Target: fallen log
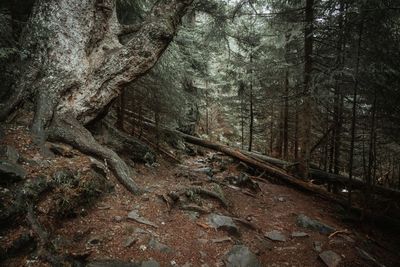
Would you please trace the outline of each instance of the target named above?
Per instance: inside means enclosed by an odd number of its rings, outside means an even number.
[[[309,191],[317,190],[318,191],[322,190],[326,195],[326,191],[318,187],[312,189],[309,187],[310,183],[303,181],[288,173],[287,169],[291,166],[296,165],[296,163],[292,163],[257,153],[233,148],[205,140],[189,135],[183,133],[179,131],[160,127],[159,130],[169,133],[175,134],[183,138],[186,142],[218,151],[235,158],[249,165],[260,169],[291,184],[301,187]],[[347,176],[329,173],[318,169],[316,166],[311,165],[310,172],[311,178],[316,180],[325,181],[331,184],[339,184],[343,186],[348,186],[350,182],[353,189],[362,189],[367,186],[364,181],[356,179],[349,180]],[[400,200],[400,191],[395,189],[383,187],[375,184],[372,188],[372,192],[385,198]],[[143,122],[143,126],[148,128],[155,129],[154,123],[151,119],[144,118]],[[339,202],[345,202],[344,199]],[[333,196],[340,197],[333,194]]]
[[[364,181],[357,179],[352,179],[351,182],[347,176],[330,173],[324,171],[316,168],[313,165],[310,169],[310,175],[312,179],[323,181],[334,184],[339,184],[343,186],[348,186],[350,182],[353,189],[362,189],[367,186]],[[285,169],[289,166],[293,165],[292,163],[253,152],[241,151],[242,153],[259,160],[264,161]],[[393,199],[400,199],[400,191],[395,189],[383,187],[383,186],[376,185],[372,187],[373,193],[380,195],[386,198]]]
[[[306,181],[297,178],[289,174],[284,170],[278,167],[260,160],[250,157],[242,153],[239,149],[235,149],[208,141],[176,131],[175,132],[179,135],[187,142],[221,152],[227,155],[237,159],[246,163],[252,166],[265,171],[271,175],[280,179],[289,184],[306,191],[319,195],[320,197],[334,201],[339,204],[346,205],[346,200],[342,197],[328,192],[322,188],[314,185]]]

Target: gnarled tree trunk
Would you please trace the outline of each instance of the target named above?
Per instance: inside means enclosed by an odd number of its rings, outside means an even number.
[[[32,125],[32,131],[39,142],[43,142],[50,131],[54,138],[54,134],[66,132],[58,129],[63,125],[72,128],[75,135],[84,134],[79,138],[66,141],[78,148],[87,147],[93,154],[110,159],[111,163],[120,164],[118,156],[110,151],[101,149],[95,145],[82,126],[94,120],[110,102],[119,95],[123,87],[148,71],[156,62],[173,38],[181,19],[192,0],[159,0],[150,12],[144,22],[139,25],[122,25],[118,22],[116,10],[116,0],[62,0],[56,1],[36,0],[31,15],[21,37],[22,57],[20,76],[14,85],[13,94],[1,108],[0,120],[4,120],[16,107],[28,97],[32,96],[35,101],[35,113]],[[125,171],[117,171],[118,178],[125,184],[131,179]],[[126,43],[121,43],[119,37],[131,32],[132,36]],[[128,186],[133,193],[138,191],[134,184]],[[127,169],[127,166],[113,166],[117,170]],[[56,119],[69,122],[65,123],[54,122]],[[48,131],[53,125],[56,130]],[[59,138],[66,139],[63,134]]]

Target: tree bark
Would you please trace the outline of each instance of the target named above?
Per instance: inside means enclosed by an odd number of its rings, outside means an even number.
[[[306,0],[305,15],[305,22],[306,22],[304,34],[304,57],[305,61],[304,66],[304,84],[303,99],[301,115],[302,123],[300,128],[301,146],[299,161],[299,172],[303,178],[308,178],[309,172],[310,150],[311,138],[312,116],[312,106],[311,79],[313,64],[312,56],[313,52],[313,37],[314,5],[314,0]]]
[[[22,74],[15,86],[15,92],[3,108],[0,116],[3,120],[18,103],[24,100],[27,95],[34,95],[36,104],[35,116],[33,123],[33,132],[40,135],[49,124],[55,112],[61,116],[68,114],[83,124],[90,122],[111,101],[119,95],[123,87],[145,73],[155,64],[174,36],[180,21],[191,1],[165,0],[157,2],[144,22],[138,29],[127,43],[121,44],[118,38],[125,28],[117,21],[115,0],[71,0],[53,1],[37,0],[22,37],[22,50],[27,55],[22,64]]]
[[[134,27],[118,23],[116,8],[116,0],[63,0],[57,1],[37,0],[21,38],[22,58],[20,75],[14,86],[13,94],[0,109],[0,121],[5,119],[19,104],[32,95],[35,100],[35,109],[32,127],[32,131],[39,144],[43,143],[49,133],[52,138],[66,142],[83,151],[107,160],[120,182],[130,191],[134,193],[141,192],[132,180],[130,169],[115,152],[101,146],[83,126],[96,119],[115,98],[119,96],[124,87],[151,69],[173,38],[181,19],[192,0],[161,0],[156,3],[143,23]],[[133,37],[122,44],[119,39],[122,34],[126,34],[128,28]]]

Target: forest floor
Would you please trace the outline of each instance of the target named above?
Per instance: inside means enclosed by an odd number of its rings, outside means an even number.
[[[259,260],[261,266],[326,266],[321,257],[321,253],[326,256],[325,260],[332,266],[400,266],[400,256],[396,247],[396,235],[378,229],[366,224],[347,224],[343,222],[340,208],[317,197],[296,190],[281,184],[241,174],[242,165],[221,154],[207,151],[200,156],[185,156],[182,164],[175,164],[162,160],[152,166],[136,164],[135,169],[137,173],[136,182],[148,192],[140,196],[133,196],[117,183],[114,191],[101,197],[94,206],[86,210],[85,214],[72,218],[66,218],[59,222],[54,231],[53,235],[58,242],[58,246],[66,253],[76,255],[87,254],[89,261],[100,260],[143,261],[154,260],[161,266],[225,266],[223,261],[229,261],[227,254],[235,245],[244,245],[251,251],[249,255],[240,256],[241,260],[251,261],[253,256]],[[47,266],[47,264],[29,256],[20,256],[7,261],[5,266]],[[318,221],[322,224],[313,229],[301,226],[298,219],[303,215],[308,217],[309,223]],[[228,217],[219,217],[223,222],[221,227],[216,230],[210,217],[224,215]],[[215,193],[218,197],[198,193],[195,188],[201,188]],[[239,177],[244,178],[245,184],[233,184]],[[77,160],[85,162],[85,156],[76,153]],[[7,233],[1,241],[6,244]],[[136,217],[141,223],[128,217]],[[221,200],[226,201],[226,208]]]

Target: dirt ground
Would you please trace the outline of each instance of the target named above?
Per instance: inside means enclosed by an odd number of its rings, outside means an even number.
[[[316,197],[276,183],[251,177],[260,187],[261,191],[252,191],[227,184],[223,178],[240,175],[239,164],[224,156],[208,151],[205,155],[193,157],[186,156],[180,165],[161,160],[153,166],[136,164],[135,169],[137,173],[135,180],[148,192],[140,196],[133,196],[117,183],[113,192],[102,197],[93,207],[83,211],[81,216],[61,220],[52,230],[56,246],[66,253],[76,255],[88,255],[88,260],[113,259],[138,262],[144,260],[154,259],[162,266],[223,266],[224,255],[236,244],[244,244],[257,256],[263,266],[326,266],[319,257],[319,252],[315,248],[316,244],[320,244],[322,251],[332,250],[342,257],[338,266],[375,266],[371,262],[360,256],[359,247],[385,266],[400,266],[400,257],[395,243],[399,241],[399,235],[379,230],[367,224],[346,224],[341,220],[340,208]],[[229,206],[225,207],[216,199],[195,195],[186,197],[207,213],[182,210],[179,205],[167,201],[169,192],[178,192],[192,186],[200,187],[210,190],[221,191]],[[223,230],[218,230],[210,226],[207,211],[241,219],[245,223],[235,221],[240,233],[235,235]],[[300,213],[331,226],[340,232],[331,236],[298,226],[296,220]],[[21,256],[2,263],[6,266],[47,266],[47,264],[29,256]],[[279,230],[286,238],[286,242],[271,241],[263,235],[273,230]],[[141,216],[155,225],[142,224],[128,218],[128,213],[135,209]],[[303,232],[308,235],[304,237],[291,237],[292,232]],[[74,156],[81,162],[85,162],[85,157],[78,153]],[[213,172],[212,178],[205,172],[203,168],[210,168]],[[160,246],[152,247],[151,240],[155,240]],[[2,237],[2,244],[6,244],[8,236]],[[18,228],[11,231],[17,232]],[[72,159],[70,163],[75,164]]]

